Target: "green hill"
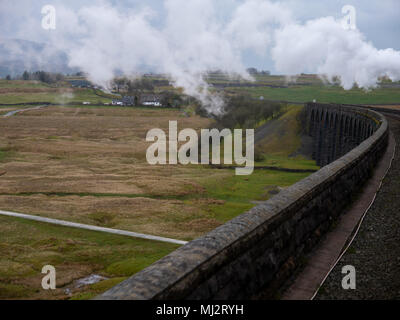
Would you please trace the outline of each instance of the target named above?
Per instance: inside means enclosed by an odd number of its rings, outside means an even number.
[[[256,130],[255,141],[256,145],[255,150],[257,166],[272,166],[295,169],[319,169],[311,158],[311,139],[302,134],[303,130],[301,124],[300,116],[303,109],[303,106],[289,105],[280,117],[269,121]]]

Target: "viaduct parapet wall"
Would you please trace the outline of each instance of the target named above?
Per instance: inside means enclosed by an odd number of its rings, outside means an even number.
[[[306,260],[306,256],[328,230],[369,177],[380,157],[385,151],[388,141],[388,124],[384,117],[376,112],[360,108],[332,105],[308,104],[306,108],[308,133],[314,137],[315,145],[314,155],[322,169],[283,191],[271,199],[255,207],[202,237],[192,241],[98,297],[96,299],[138,299],[143,300],[154,299],[158,300],[195,299],[235,299],[274,298],[281,287]]]

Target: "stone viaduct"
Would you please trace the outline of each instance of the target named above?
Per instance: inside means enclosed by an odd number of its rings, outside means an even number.
[[[98,297],[96,299],[152,299],[159,300],[198,299],[241,299],[276,298],[282,288],[295,271],[305,263],[307,255],[329,229],[370,176],[381,155],[385,152],[388,142],[388,123],[382,115],[376,112],[351,106],[307,104],[305,108],[306,131],[314,138],[314,157],[322,169],[288,188],[269,200],[255,207],[198,239],[192,241]]]
[[[356,111],[349,106],[313,104],[307,104],[305,108],[306,118],[306,126],[307,132],[313,139],[314,144],[313,151],[313,158],[318,163],[316,164],[322,167],[336,160],[356,147],[363,141],[371,136],[379,125],[378,121],[363,110]]]

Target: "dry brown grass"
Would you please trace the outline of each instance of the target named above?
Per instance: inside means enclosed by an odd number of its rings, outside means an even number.
[[[145,160],[146,149],[150,144],[145,141],[146,132],[153,128],[160,128],[168,132],[169,120],[177,120],[180,129],[187,128],[201,129],[208,126],[210,120],[198,117],[182,117],[180,111],[121,108],[100,108],[52,107],[47,109],[28,111],[13,117],[0,119],[0,147],[12,152],[5,163],[0,164],[0,171],[6,171],[6,175],[2,176],[0,182],[0,209],[9,210],[92,224],[104,225],[133,231],[184,239],[192,239],[220,224],[194,205],[186,203],[183,197],[198,194],[204,191],[199,181],[210,175],[209,170],[196,166],[149,166]],[[224,172],[212,172],[217,175],[224,175]]]

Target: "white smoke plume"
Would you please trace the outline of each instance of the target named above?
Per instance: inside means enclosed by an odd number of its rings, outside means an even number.
[[[221,96],[210,93],[208,85],[204,79],[205,72],[213,70],[220,70],[232,76],[252,80],[242,61],[243,51],[250,49],[262,55],[273,41],[273,27],[280,26],[291,21],[290,12],[281,5],[267,1],[257,0],[246,1],[237,7],[228,21],[224,22],[218,19],[218,13],[215,8],[215,0],[168,0],[164,3],[166,15],[161,26],[154,26],[157,14],[146,7],[139,10],[121,11],[104,1],[101,6],[85,7],[74,14],[69,10],[59,10],[59,18],[69,22],[64,32],[68,39],[79,39],[79,41],[60,41],[60,38],[54,39],[69,54],[71,67],[78,67],[89,74],[91,80],[104,86],[119,72],[129,76],[136,74],[139,69],[146,67],[168,75],[175,86],[183,88],[185,93],[199,99],[211,113],[219,114],[223,111],[224,102]]]
[[[400,52],[391,49],[379,50],[366,40],[360,30],[347,30],[342,27],[341,21],[331,17],[327,17],[309,21],[303,25],[297,24],[290,24],[275,32],[275,44],[272,50],[272,56],[277,70],[286,74],[299,74],[303,72],[315,72],[326,77],[331,82],[335,76],[339,78],[344,89],[351,89],[355,83],[360,87],[368,89],[376,86],[379,78],[385,76],[394,81],[400,80]]]
[[[224,102],[221,96],[211,94],[204,77],[206,71],[220,70],[234,77],[251,79],[243,62],[245,56],[249,51],[261,57],[272,56],[277,71],[287,75],[294,75],[302,73],[318,73],[330,81],[338,77],[344,89],[351,89],[355,83],[366,90],[376,86],[380,77],[386,76],[395,81],[400,80],[400,52],[392,49],[379,50],[367,40],[360,30],[345,30],[340,19],[324,17],[301,23],[296,20],[295,13],[290,10],[290,2],[278,2],[266,0],[220,0],[165,0],[163,13],[154,11],[147,5],[131,8],[114,5],[107,0],[100,0],[94,5],[83,5],[76,11],[64,5],[57,5],[57,31],[51,41],[51,45],[68,53],[70,66],[85,71],[93,82],[105,86],[117,75],[123,74],[129,77],[136,75],[142,70],[151,70],[168,75],[175,86],[183,88],[186,93],[199,99],[213,113],[222,113]],[[229,3],[230,10],[225,10],[224,3]]]

